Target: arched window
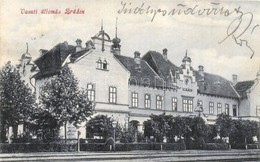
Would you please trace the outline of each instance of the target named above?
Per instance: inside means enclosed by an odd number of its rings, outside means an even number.
[[[103,62],[103,69],[107,69],[107,61],[105,59]]]
[[[97,68],[102,69],[102,62],[100,58],[97,62]]]
[[[187,77],[185,80],[185,84],[188,85],[189,83],[189,79]]]

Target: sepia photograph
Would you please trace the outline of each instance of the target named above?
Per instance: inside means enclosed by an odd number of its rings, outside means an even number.
[[[0,161],[125,161],[129,162],[154,161],[260,161],[260,36],[260,0],[226,0],[163,0],[159,1],[147,0],[36,0],[2,0],[0,4]]]

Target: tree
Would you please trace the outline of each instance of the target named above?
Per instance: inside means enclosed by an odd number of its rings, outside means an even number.
[[[258,131],[258,123],[256,121],[242,120],[233,120],[234,126],[234,128],[231,133],[231,143],[251,143],[253,142],[252,138],[254,137],[252,136],[257,136]]]
[[[31,120],[29,126],[30,131],[35,135],[36,135],[38,139],[42,140],[44,142],[49,142],[53,140],[58,138],[59,130],[60,126],[58,120],[49,112],[45,110],[41,109],[36,109],[32,115],[30,119]]]
[[[78,84],[78,80],[74,76],[70,68],[66,64],[60,71],[57,75],[53,76],[50,80],[45,83],[40,93],[40,106],[47,111],[56,118],[60,125],[64,125],[65,137],[65,144],[67,140],[66,130],[67,122],[71,123],[75,126],[87,120],[87,119],[92,113],[93,107],[93,103],[88,100],[87,94],[85,90],[79,90]]]
[[[97,115],[89,120],[86,127],[87,135],[87,137],[91,137],[98,136],[102,137],[102,139],[107,139],[108,137],[112,137],[113,133],[112,120],[111,118],[105,115]]]
[[[154,136],[156,140],[162,142],[165,136],[166,137],[170,138],[171,136],[171,126],[174,121],[173,120],[173,116],[171,115],[165,115],[165,113],[162,114],[158,115],[150,115],[150,117],[151,119],[144,122],[144,134],[146,137],[153,136]]]
[[[13,64],[12,66],[10,61],[1,69],[0,74],[0,94],[1,98],[0,102],[1,108],[0,112],[2,116],[1,117],[1,137],[2,143],[5,139],[6,133],[6,128],[12,127],[13,129],[13,134],[14,138],[17,138],[18,125],[22,123],[24,124],[28,123],[28,120],[31,115],[33,111],[35,100],[35,96],[32,92],[30,88],[26,85],[25,84],[16,68],[14,68]]]
[[[91,137],[92,138],[95,136],[99,136],[106,140],[107,139],[110,137],[113,137],[114,129],[112,125],[112,123],[114,120],[112,118],[105,115],[97,115],[89,120],[86,127],[87,135],[87,137]],[[122,130],[119,124],[117,123],[115,130],[116,131],[115,136],[116,134],[116,139],[120,139],[121,138]]]
[[[221,137],[229,137],[230,133],[233,131],[234,127],[232,119],[230,116],[224,113],[220,114],[216,120],[216,124],[215,122],[216,128],[217,128],[219,132]]]
[[[172,132],[173,134],[180,138],[183,137],[189,138],[191,135],[191,133],[192,129],[190,128],[191,118],[187,117],[176,116],[175,118],[174,116],[174,120]]]
[[[200,138],[204,138],[208,136],[210,133],[210,129],[208,125],[206,125],[204,120],[200,117],[194,117],[193,119],[192,117],[191,125],[192,133],[192,137],[196,139]]]

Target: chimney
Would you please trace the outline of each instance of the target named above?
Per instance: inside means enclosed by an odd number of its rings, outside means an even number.
[[[198,66],[199,70],[199,74],[202,78],[202,81],[204,81],[204,66],[200,65]]]
[[[163,57],[167,62],[167,51],[168,51],[165,47],[163,50]]]
[[[237,83],[237,75],[233,74],[232,77],[233,85],[234,87]]]
[[[140,69],[141,68],[140,63],[140,52],[136,51],[134,53],[134,60],[136,64],[136,69]]]
[[[79,39],[78,39],[74,42],[76,42],[76,52],[83,50],[82,49],[82,44],[81,46],[82,41]]]

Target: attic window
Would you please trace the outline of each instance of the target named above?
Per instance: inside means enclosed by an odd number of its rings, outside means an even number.
[[[102,62],[100,58],[97,62],[97,67],[98,69],[102,69]]]
[[[97,69],[103,70],[107,70],[108,68],[108,64],[106,60],[104,59],[102,62],[100,57],[96,63],[97,63]]]
[[[107,61],[105,59],[103,62],[103,69],[107,69]]]

